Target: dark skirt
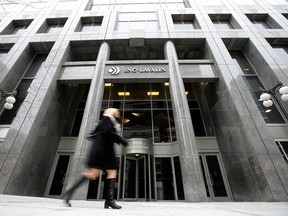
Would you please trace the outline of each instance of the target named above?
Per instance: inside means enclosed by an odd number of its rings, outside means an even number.
[[[104,170],[110,169],[114,170],[117,169],[117,161],[115,156],[114,147],[114,143],[104,139],[106,138],[100,134],[91,144],[90,151],[88,154],[86,165],[89,168],[94,168]]]

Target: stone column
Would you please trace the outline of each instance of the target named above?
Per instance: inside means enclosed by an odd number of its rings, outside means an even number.
[[[185,200],[189,202],[196,202],[207,201],[207,197],[202,173],[200,163],[200,161],[196,145],[195,133],[194,132],[188,103],[187,98],[185,94],[185,90],[178,63],[178,59],[175,47],[172,41],[168,41],[165,45],[165,54],[167,59],[169,63],[170,83],[170,91],[174,116],[177,138],[179,149],[179,153],[182,175],[185,196]]]
[[[85,137],[90,131],[98,120],[100,115],[101,108],[104,91],[104,76],[106,60],[107,60],[110,54],[110,47],[105,41],[100,47],[97,59],[96,64],[92,78],[88,95],[84,112],[80,130],[74,155],[72,165],[69,172],[67,188],[70,188],[76,180],[80,178],[82,172],[85,170],[84,165],[86,158],[88,148],[89,150],[90,145],[89,141],[86,140]],[[88,188],[88,182],[78,189],[73,196],[73,199],[78,199],[85,200],[87,196]]]

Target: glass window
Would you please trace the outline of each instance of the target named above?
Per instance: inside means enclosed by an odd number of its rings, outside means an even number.
[[[272,45],[273,49],[286,64],[288,64],[288,45],[284,44],[280,45]]]
[[[13,104],[14,106],[12,110],[3,110],[0,116],[0,124],[11,124],[13,120],[16,115],[18,110],[22,103],[25,99],[28,92],[29,88],[37,73],[40,67],[45,60],[47,56],[47,54],[37,54],[39,55],[35,55],[35,56],[27,68],[25,73],[22,79],[16,89],[17,93],[15,97],[17,101]]]
[[[234,29],[234,28],[230,22],[229,20],[212,20],[213,23],[217,29]]]
[[[156,176],[156,184],[157,196],[157,200],[174,200],[175,198],[174,188],[173,183],[173,178],[172,169],[171,158],[155,158]]]
[[[59,33],[63,27],[65,25],[63,24],[49,24],[45,30],[45,33]]]
[[[272,27],[264,20],[251,20],[251,21],[257,29],[261,30],[266,29],[272,29]]]
[[[174,25],[175,29],[180,30],[191,30],[196,29],[196,26],[193,20],[173,20]]]
[[[266,123],[285,123],[284,119],[283,118],[280,114],[278,110],[275,105],[275,104],[271,107],[270,106],[268,110],[267,108],[263,106],[262,102],[260,101],[259,100],[261,93],[259,89],[261,88],[259,87],[263,88],[263,86],[259,80],[260,79],[256,76],[252,77],[253,76],[244,76],[243,78],[255,102],[260,112]],[[274,104],[275,102],[275,100],[273,100]]]
[[[121,110],[123,119],[122,121],[123,125],[123,136],[126,138],[143,138],[148,139],[156,143],[169,143],[176,140],[175,128],[173,115],[170,98],[169,88],[165,87],[163,83],[153,83],[151,84],[147,83],[135,84],[131,83],[123,84],[114,83],[105,87],[102,108],[103,110],[109,107],[119,108]]]
[[[257,75],[253,69],[252,66],[247,59],[243,53],[244,52],[238,51],[229,51],[231,56],[234,60],[235,64],[242,73],[242,76],[260,112],[266,123],[285,123],[285,121],[274,104],[268,111],[259,100],[261,94],[260,89],[260,87],[263,88],[263,86],[260,81]]]
[[[28,28],[28,25],[24,25],[23,23],[23,25],[19,24],[17,26],[16,24],[10,33],[12,35],[19,34],[24,30]]]
[[[282,154],[287,163],[288,163],[288,141],[280,141],[276,142],[280,150],[280,151]]]
[[[156,13],[152,13],[146,12],[144,13],[119,13],[119,19],[118,23],[117,28],[116,30],[121,32],[128,31],[132,29],[144,29],[148,32],[155,31],[157,31],[159,27],[158,26]]]
[[[0,60],[6,57],[7,53],[9,52],[13,45],[14,44],[0,44]]]
[[[101,23],[99,22],[83,22],[82,25],[81,32],[96,32],[100,31],[101,25]]]
[[[174,160],[175,175],[176,181],[177,190],[178,200],[185,200],[183,185],[182,175],[181,170],[180,160],[179,156],[173,158]]]
[[[188,101],[188,103],[190,111],[193,127],[195,134],[195,136],[206,136],[205,128],[203,122],[203,121],[201,113],[196,96],[194,88],[192,83],[185,83],[185,89]]]

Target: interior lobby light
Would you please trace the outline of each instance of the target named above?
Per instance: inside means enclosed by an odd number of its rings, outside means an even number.
[[[111,87],[112,85],[112,83],[105,83],[105,87]]]
[[[147,92],[147,95],[150,96],[150,95],[155,96],[159,96],[159,92]]]
[[[130,92],[118,92],[118,96],[130,96]]]
[[[130,122],[130,120],[126,118],[123,118],[124,125],[125,124],[127,123]]]
[[[185,91],[186,96],[190,93],[187,91]]]
[[[165,86],[169,86],[169,82],[165,82],[164,84]]]
[[[141,113],[132,113],[134,116],[139,117],[143,114]]]

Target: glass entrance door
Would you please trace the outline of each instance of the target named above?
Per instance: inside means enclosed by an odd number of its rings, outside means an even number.
[[[64,186],[66,183],[66,174],[69,167],[70,159],[73,154],[74,153],[57,153],[56,159],[53,165],[53,169],[52,167],[50,178],[49,177],[47,188],[45,193],[47,197],[59,198],[61,197]]]
[[[230,190],[229,189],[228,182],[224,173],[224,170],[219,157],[219,154],[215,153],[204,153],[200,154],[200,159],[202,171],[204,178],[207,196],[209,201],[227,201],[231,200]]]
[[[149,155],[124,155],[122,162],[121,184],[120,191],[120,199],[129,200],[133,200],[137,201],[142,200],[151,200],[151,184],[151,177],[152,179],[151,170],[151,162],[149,159]]]

